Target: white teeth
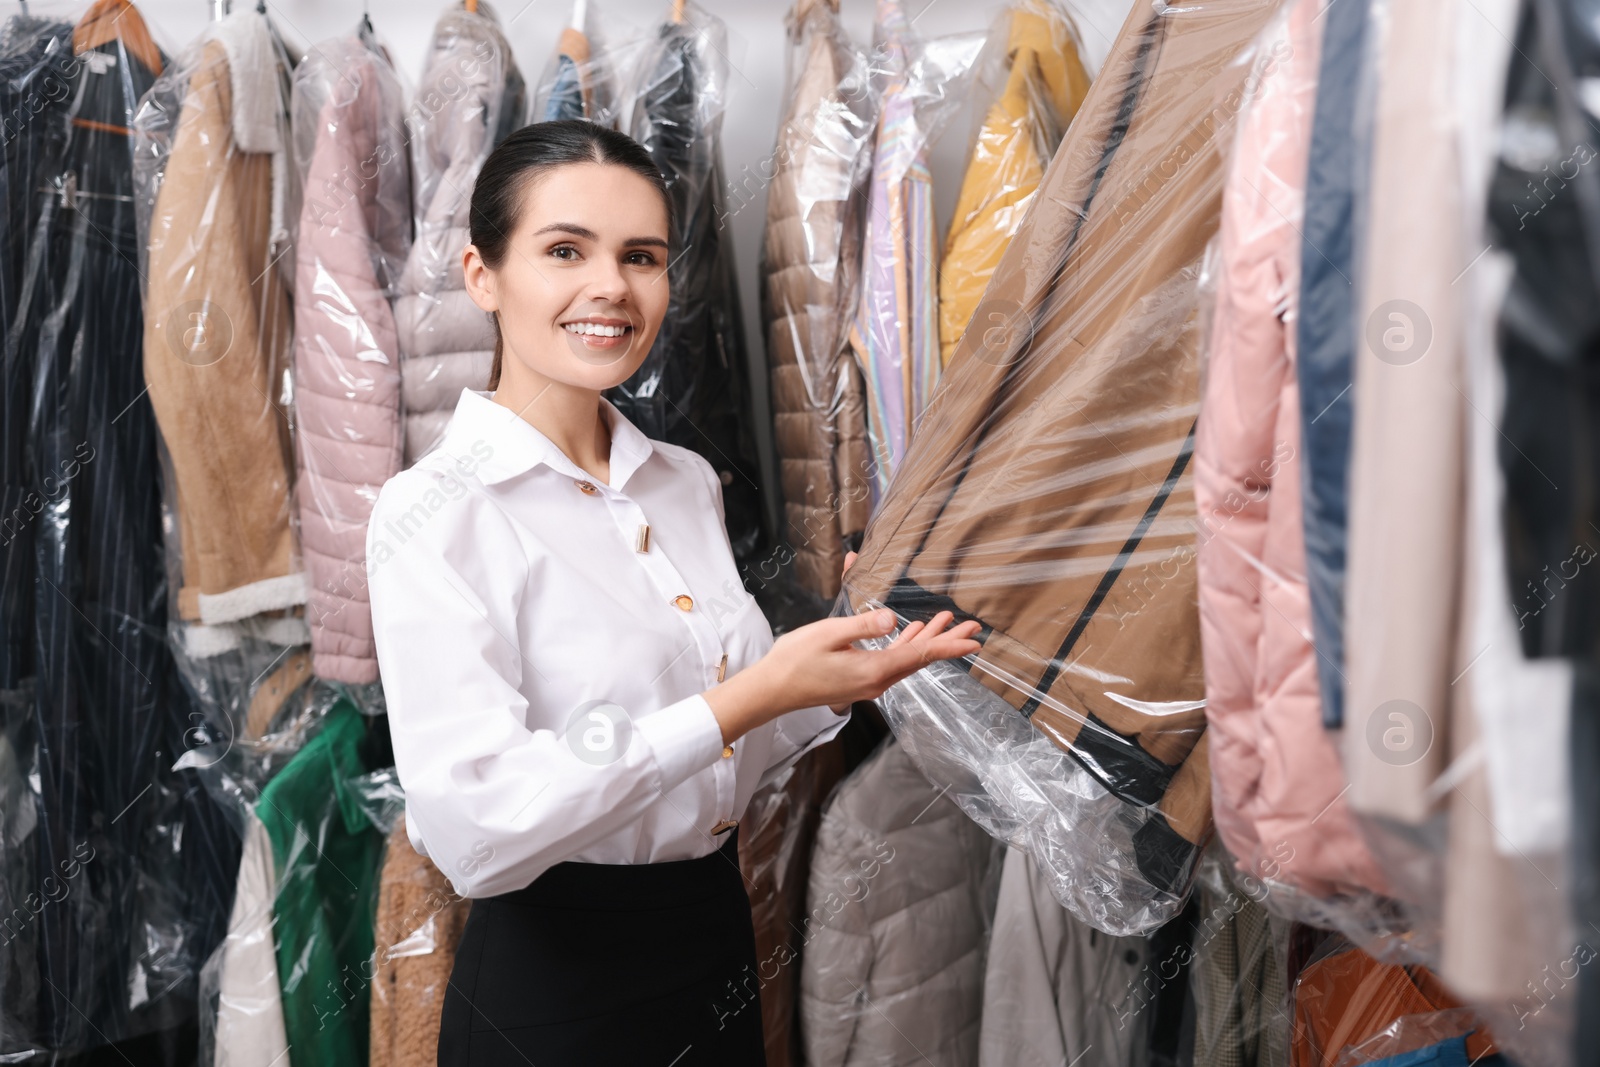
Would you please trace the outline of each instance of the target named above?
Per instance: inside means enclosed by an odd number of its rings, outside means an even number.
[[[566,323],[564,329],[571,333],[611,337],[622,336],[629,328],[625,326],[608,326],[590,323]]]

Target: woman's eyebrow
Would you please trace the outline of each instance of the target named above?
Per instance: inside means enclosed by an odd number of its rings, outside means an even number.
[[[557,222],[542,227],[534,232],[534,236],[552,232],[564,232],[583,239],[594,241],[599,239],[595,232],[583,226],[571,223]],[[622,243],[624,247],[656,246],[666,250],[669,246],[667,241],[659,237],[644,236],[629,238]]]

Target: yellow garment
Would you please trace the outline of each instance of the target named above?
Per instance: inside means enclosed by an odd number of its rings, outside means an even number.
[[[947,238],[939,281],[941,366],[947,366],[1011,237],[1021,224],[1051,156],[1088,90],[1090,80],[1080,59],[1076,34],[1066,15],[1053,3],[1031,0],[1013,8],[1007,46],[1008,74],[1005,87],[987,113],[973,148]]]

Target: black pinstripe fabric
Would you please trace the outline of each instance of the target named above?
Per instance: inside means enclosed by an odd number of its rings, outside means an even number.
[[[37,930],[29,900],[38,882],[31,840],[19,839],[32,824],[34,798],[25,781],[27,758],[34,748],[34,522],[44,501],[33,494],[27,446],[33,360],[21,356],[18,325],[28,248],[42,202],[36,191],[48,161],[58,159],[66,128],[63,118],[70,79],[71,24],[19,16],[8,20],[0,34],[0,122],[4,122],[4,143],[0,163],[0,321],[6,343],[0,354],[0,739],[12,778],[0,784],[5,797],[0,853],[0,1053],[11,1051],[36,1030],[38,1006]]]
[[[141,289],[129,126],[135,106],[156,76],[115,40],[70,62],[68,92],[18,132],[43,154],[31,184],[36,213],[6,344],[5,474],[9,496],[21,492],[26,515],[16,531],[32,551],[5,557],[6,682],[33,688],[15,725],[19,753],[36,771],[36,826],[22,852],[33,863],[32,899],[17,924],[28,936],[0,944],[13,973],[37,968],[37,997],[27,1033],[6,1032],[4,1041],[62,1050],[91,1048],[194,1016],[197,970],[222,933],[238,863],[239,841],[191,772],[169,771],[182,745],[190,708],[166,643],[167,604],[155,421],[144,392]]]
[[[5,132],[0,164],[0,323],[6,342],[0,370],[0,690],[15,690],[32,672],[32,524],[39,501],[27,499],[30,483],[25,473],[33,360],[20,358],[13,336],[23,292],[26,254],[42,202],[36,193],[49,160],[58,158],[67,128],[64,121],[66,98],[71,82],[71,25],[20,15],[9,20],[0,32],[0,122]]]

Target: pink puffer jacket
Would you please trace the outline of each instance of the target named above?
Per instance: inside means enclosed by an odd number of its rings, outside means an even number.
[[[368,596],[365,551],[367,523],[379,488],[401,468],[402,434],[399,350],[388,289],[403,262],[409,237],[408,159],[399,132],[403,130],[403,99],[398,78],[386,59],[352,36],[319,44],[295,73],[294,128],[314,131],[314,143],[297,143],[297,161],[302,165],[304,198],[297,238],[294,381],[299,476],[296,491],[303,551],[310,582],[307,614],[312,633],[314,674],[354,685],[378,680]]]
[[[1304,193],[1319,54],[1318,0],[1302,0],[1274,24],[1256,55],[1255,96],[1242,112],[1224,194],[1221,234],[1221,267],[1195,455],[1199,589],[1215,820],[1223,842],[1246,874],[1292,885],[1319,897],[1383,887],[1383,881],[1344,803],[1345,780],[1336,744],[1322,725],[1305,565],[1300,468],[1302,442],[1294,354]]]

